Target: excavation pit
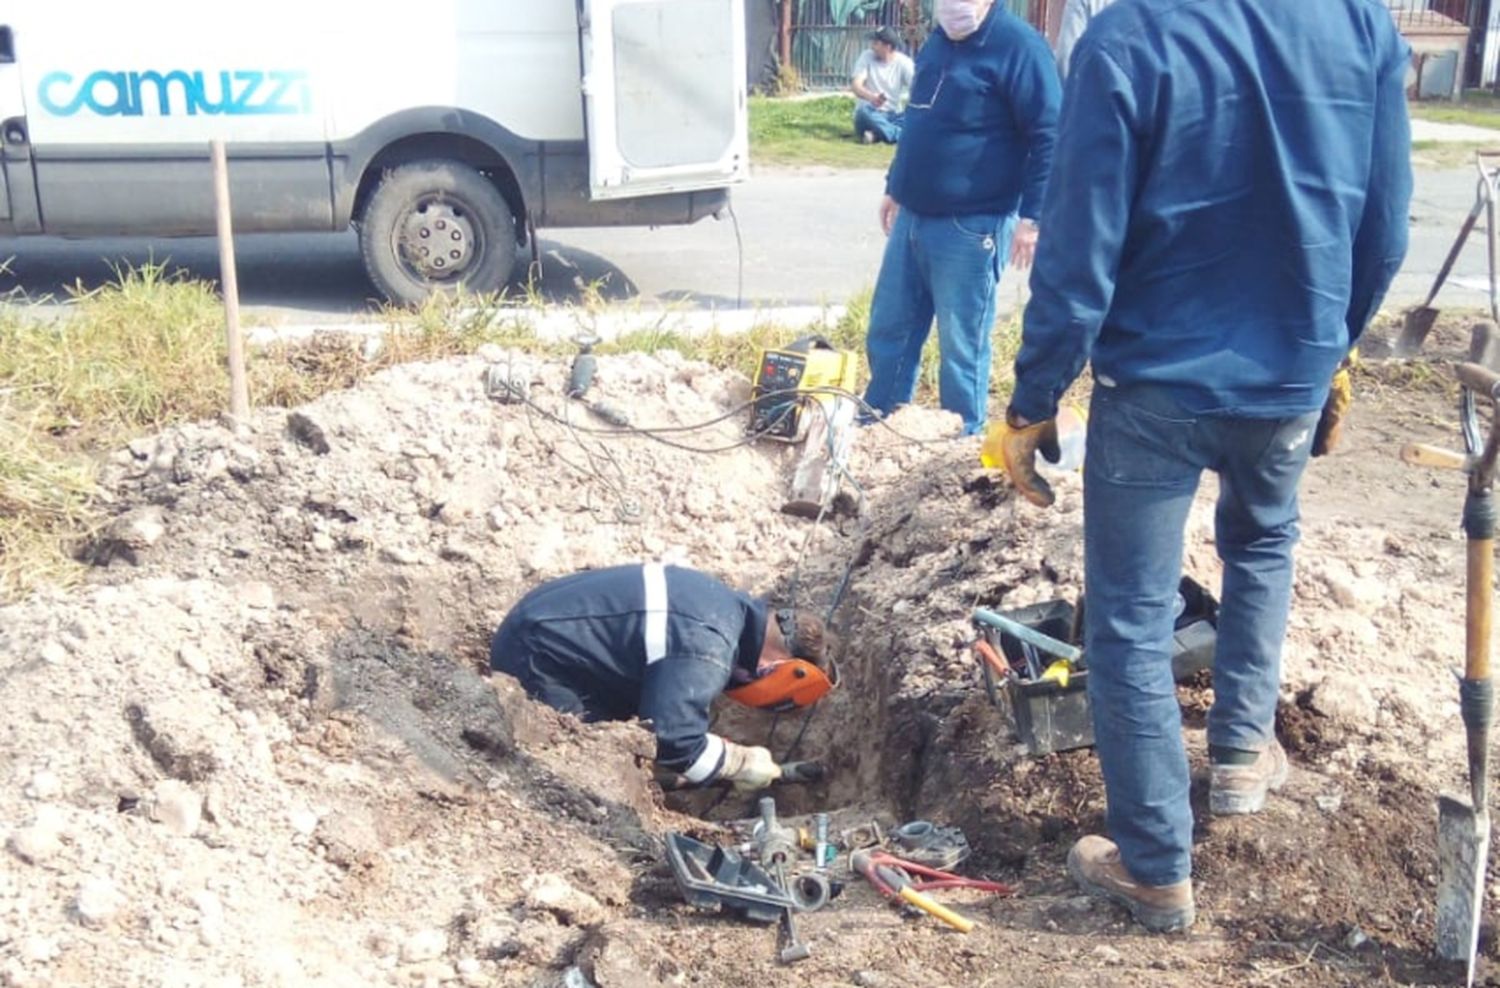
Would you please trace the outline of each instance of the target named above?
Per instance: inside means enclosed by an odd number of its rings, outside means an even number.
[[[1460,653],[1462,543],[1451,539],[1463,493],[1381,456],[1390,435],[1445,444],[1453,396],[1412,371],[1372,368],[1349,450],[1311,471],[1278,730],[1293,759],[1292,783],[1258,818],[1211,820],[1195,788],[1199,928],[1187,938],[1144,937],[1118,909],[1079,898],[1062,865],[1072,840],[1105,829],[1103,787],[1090,750],[1032,758],[984,690],[971,650],[971,610],[1076,598],[1081,587],[1079,483],[1064,477],[1053,513],[1020,505],[940,412],[904,411],[891,424],[923,446],[880,428],[861,431],[851,466],[868,496],[866,514],[816,527],[778,511],[795,452],[777,447],[704,455],[581,431],[599,425],[573,407],[572,428],[485,397],[484,370],[508,355],[398,368],[299,410],[327,439],[324,452],[296,440],[286,412],[260,411],[248,439],[207,424],[176,429],[124,451],[105,478],[120,513],[157,508],[166,529],[156,545],[98,570],[88,584],[0,608],[0,745],[9,781],[0,791],[8,868],[0,870],[0,915],[15,934],[0,947],[0,978],[14,983],[332,985],[433,979],[520,988],[556,988],[576,968],[602,988],[701,983],[741,988],[812,983],[982,984],[1001,969],[1008,985],[1147,982],[1154,985],[1435,983],[1454,973],[1431,962],[1434,795],[1461,782],[1461,740],[1448,673]],[[790,972],[777,965],[774,932],[690,909],[663,862],[665,832],[725,841],[721,819],[753,815],[749,797],[731,797],[705,821],[691,796],[664,796],[651,780],[652,736],[635,724],[586,725],[537,706],[484,668],[488,637],[512,601],[537,581],[577,569],[653,557],[691,564],[761,591],[825,601],[856,561],[838,621],[845,682],[810,722],[797,754],[829,765],[827,780],[777,796],[785,816],[832,811],[835,830],[920,820],[962,828],[973,853],[957,870],[1017,883],[1014,899],[948,893],[944,902],[981,923],[968,937],[894,911],[859,881],[798,927],[815,952]],[[748,394],[744,380],[677,359],[601,359],[596,388],[642,423],[689,423],[724,414]],[[1193,511],[1184,570],[1214,588],[1211,486]],[[1190,754],[1200,771],[1211,682],[1203,676],[1179,688]],[[771,719],[726,709],[714,729],[747,744],[765,740]],[[536,399],[556,411],[567,368],[536,362],[528,373]],[[781,755],[801,725],[784,716],[773,743]],[[727,421],[712,440],[729,446],[742,426]],[[648,509],[622,521],[623,499]],[[1440,323],[1429,352],[1447,353]],[[1484,971],[1497,959],[1486,933]]]

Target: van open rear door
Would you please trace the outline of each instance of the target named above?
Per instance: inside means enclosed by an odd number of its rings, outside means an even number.
[[[29,131],[20,67],[17,56],[17,39],[14,25],[0,22],[0,230],[10,233],[34,233],[42,231],[31,154]]]
[[[598,200],[719,188],[748,178],[747,85],[744,0],[581,0],[583,83],[589,150],[591,195]]]

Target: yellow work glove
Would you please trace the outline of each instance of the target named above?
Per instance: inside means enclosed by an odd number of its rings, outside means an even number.
[[[718,778],[731,782],[736,791],[747,792],[760,790],[766,788],[781,777],[782,770],[768,750],[762,747],[748,747],[726,742],[725,760]]]
[[[1332,379],[1329,394],[1321,414],[1314,436],[1311,452],[1311,456],[1320,457],[1332,452],[1340,443],[1344,418],[1352,405],[1353,397],[1351,370],[1357,363],[1357,353],[1353,351],[1342,361]]]
[[[1013,485],[1022,496],[1039,507],[1051,507],[1055,501],[1055,495],[1050,485],[1036,470],[1035,460],[1038,450],[1050,462],[1056,462],[1061,458],[1056,418],[1037,423],[1028,423],[1008,412],[1001,426],[1000,443],[1004,467]]]

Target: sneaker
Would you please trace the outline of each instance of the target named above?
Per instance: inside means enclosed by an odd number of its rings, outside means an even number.
[[[875,134],[871,131],[864,131],[861,135],[862,144],[871,145],[875,143]]]
[[[1147,886],[1134,881],[1121,860],[1117,845],[1104,838],[1092,835],[1081,838],[1069,852],[1067,863],[1070,876],[1085,893],[1110,900],[1126,908],[1137,922],[1152,932],[1176,932],[1188,929],[1196,920],[1191,878],[1166,886]]]
[[[1273,739],[1269,746],[1261,752],[1256,761],[1248,765],[1213,764],[1210,772],[1209,809],[1214,816],[1259,813],[1264,807],[1268,792],[1280,789],[1285,784],[1288,774],[1288,759],[1281,744]]]

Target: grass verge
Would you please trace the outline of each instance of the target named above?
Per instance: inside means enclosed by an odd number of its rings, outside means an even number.
[[[1458,143],[1439,141],[1414,141],[1412,147],[1413,154],[1412,159],[1413,165],[1418,168],[1447,169],[1473,165],[1475,151],[1490,146],[1484,144]],[[1500,133],[1497,133],[1497,141],[1500,141]]]
[[[0,599],[33,586],[71,583],[79,572],[68,548],[93,526],[95,492],[92,468],[86,461],[63,453],[37,437],[43,433],[0,406],[0,497]]]
[[[1411,103],[1411,115],[1415,118],[1438,123],[1457,124],[1500,130],[1500,96],[1486,90],[1467,90],[1460,102],[1441,101]]]
[[[102,521],[103,498],[95,483],[97,461],[135,438],[185,422],[217,418],[227,405],[226,351],[220,303],[212,285],[150,266],[119,271],[116,282],[94,291],[75,293],[66,318],[41,320],[15,308],[0,310],[0,600],[78,579],[82,571],[73,557]],[[571,359],[573,344],[540,341],[529,326],[491,300],[435,300],[416,312],[388,312],[392,329],[378,340],[336,335],[251,350],[248,369],[254,407],[291,407],[354,385],[375,372],[397,364],[471,353],[488,343],[563,360]],[[677,350],[685,357],[752,376],[761,350],[788,344],[806,330],[766,324],[746,334],[688,335],[666,330],[636,332],[599,346],[601,354]],[[844,316],[824,334],[834,346],[862,353],[871,299],[868,293],[851,301]],[[1005,392],[1019,335],[1019,322],[997,325],[994,381]],[[932,401],[937,391],[938,359],[934,337],[925,349],[918,384],[918,400]]]
[[[750,98],[749,121],[752,162],[759,164],[792,165],[818,165],[836,168],[887,168],[894,154],[894,145],[864,145],[855,139],[853,129],[854,98],[846,94],[806,99]]]

